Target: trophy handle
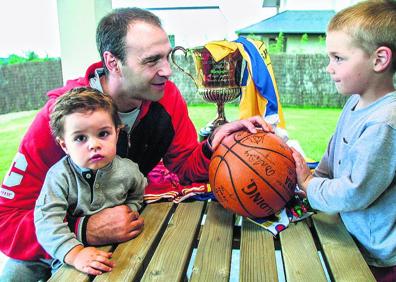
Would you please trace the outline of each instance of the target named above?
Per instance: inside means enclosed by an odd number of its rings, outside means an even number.
[[[173,64],[181,71],[187,75],[192,79],[194,83],[198,90],[198,85],[195,79],[190,73],[185,70],[180,66],[177,64],[174,55],[175,57],[175,52],[181,50],[184,54],[185,59],[187,56],[187,51],[184,47],[178,46],[177,46],[173,48],[171,52],[171,57],[170,55]]]

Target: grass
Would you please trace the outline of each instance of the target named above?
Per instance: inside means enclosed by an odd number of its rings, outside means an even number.
[[[286,121],[286,128],[289,134],[289,138],[298,140],[306,155],[315,160],[319,160],[326,149],[328,141],[335,128],[341,109],[313,108],[284,108],[284,112]],[[5,174],[6,174],[18,148],[18,146],[27,128],[33,119],[37,111],[22,112],[0,115],[0,178],[2,181]],[[216,109],[214,104],[207,104],[203,105],[195,105],[189,106],[189,114],[194,123],[197,130],[201,128],[216,117]],[[230,121],[238,119],[239,115],[238,106],[226,104],[226,118]]]
[[[290,139],[298,140],[307,157],[316,160],[320,160],[327,147],[327,144],[335,128],[341,109],[327,108],[308,108],[286,107],[283,110],[286,122],[286,128]],[[209,120],[213,120],[216,116],[216,110],[215,105],[212,104],[208,105],[195,105],[189,106],[189,114],[195,125],[197,130],[203,127]],[[239,114],[238,105],[231,105],[227,104],[225,108],[226,116],[229,121],[231,121],[239,118]]]
[[[335,129],[341,110],[342,109],[326,108],[310,108],[306,109],[296,108],[286,108],[284,111],[286,123],[286,128],[290,139],[298,140],[307,157],[319,161],[322,157],[327,148],[329,140]]]

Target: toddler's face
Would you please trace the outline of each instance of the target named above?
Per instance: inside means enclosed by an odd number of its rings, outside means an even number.
[[[345,95],[358,94],[363,95],[369,88],[370,80],[373,75],[372,60],[369,55],[363,49],[356,47],[353,43],[351,36],[341,31],[331,31],[327,33],[326,42],[326,46],[329,59],[329,63],[326,70],[330,73],[332,79],[335,83],[335,85],[339,93]]]
[[[105,166],[113,160],[116,154],[116,147],[118,132],[115,127],[110,114],[103,110],[98,110],[96,111],[81,113],[76,112],[65,117],[64,128],[64,139],[57,138],[58,141],[65,153],[69,155],[75,163],[81,167],[96,170]]]

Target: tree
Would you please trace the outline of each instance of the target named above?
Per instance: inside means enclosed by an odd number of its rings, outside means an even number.
[[[280,32],[278,36],[275,40],[277,42],[273,43],[270,43],[269,46],[269,52],[272,53],[281,53],[285,51],[284,48],[284,44],[285,40],[283,32]]]

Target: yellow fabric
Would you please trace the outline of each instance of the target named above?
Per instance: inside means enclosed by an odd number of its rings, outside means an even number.
[[[242,97],[240,103],[240,117],[241,119],[250,117],[256,115],[265,116],[267,101],[265,98],[260,95],[254,84],[252,77],[252,69],[250,57],[245,50],[243,45],[240,43],[227,41],[213,41],[206,44],[205,46],[217,62],[229,54],[235,52],[237,48],[247,63],[249,74],[246,85],[242,87]],[[263,42],[256,40],[248,39],[251,43],[255,45],[267,67],[269,73],[271,77],[276,95],[278,105],[279,127],[284,128],[286,127],[286,125],[279,97],[277,86],[270,59],[265,45]]]

